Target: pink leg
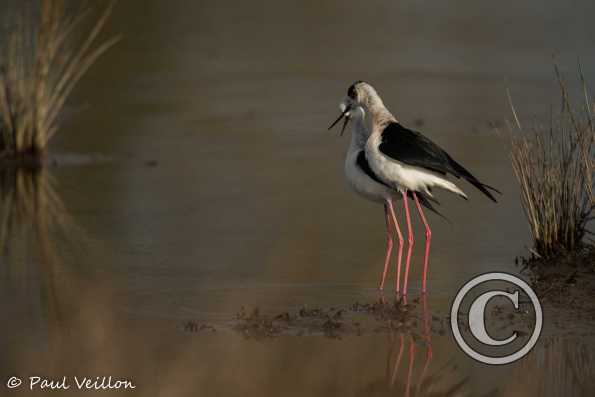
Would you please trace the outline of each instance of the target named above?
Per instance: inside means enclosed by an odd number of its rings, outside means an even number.
[[[387,204],[385,202],[384,208],[386,224],[387,240],[387,247],[386,254],[383,271],[379,288],[381,291],[384,289],[384,285],[388,270],[388,266],[389,264],[392,251],[393,243],[392,235],[390,226],[391,222],[390,216],[388,210]]]
[[[392,200],[387,200],[388,208],[394,224],[395,225],[395,229],[397,233],[399,241],[399,245],[397,261],[396,280],[396,292],[398,293],[400,289],[400,282],[401,268],[402,256],[404,241],[396,216],[392,202]]]
[[[425,249],[425,254],[423,271],[422,282],[422,293],[426,293],[427,272],[428,270],[429,254],[431,239],[431,234],[432,236],[431,230],[427,222],[424,214],[418,199],[414,191],[413,193],[413,197],[419,213],[422,221],[425,227],[425,234],[426,238]]]
[[[427,307],[427,295],[423,293],[422,298],[423,312],[422,312],[424,328],[424,334],[423,336],[426,341],[426,356],[423,368],[416,388],[416,395],[420,395],[420,389],[423,382],[425,378],[426,373],[432,359],[433,354],[432,351],[431,330],[430,325],[430,314]]]
[[[403,333],[401,333],[399,339],[399,350],[397,358],[395,364],[393,368],[393,371],[390,382],[390,388],[392,389],[395,383],[398,371],[402,357],[404,348],[404,337]]]
[[[402,192],[404,206],[406,215],[406,219],[408,231],[408,249],[406,263],[404,281],[403,291],[403,295],[407,295],[407,289],[411,257],[414,244],[414,240],[409,209],[407,195],[406,190]]]
[[[410,396],[411,378],[414,364],[415,352],[415,348],[413,338],[410,334],[409,337],[409,345],[410,343],[409,352],[409,357],[408,370],[405,396],[408,397]]]

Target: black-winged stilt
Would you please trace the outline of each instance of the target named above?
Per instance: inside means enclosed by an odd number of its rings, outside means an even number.
[[[369,200],[384,204],[387,235],[387,249],[379,289],[383,291],[393,246],[393,237],[391,229],[391,221],[395,228],[399,242],[396,289],[398,289],[403,246],[403,237],[399,227],[393,205],[394,201],[402,199],[400,192],[382,181],[374,174],[367,160],[365,152],[365,145],[370,133],[364,122],[364,111],[360,106],[354,107],[347,111],[345,103],[341,105],[345,119],[340,135],[343,134],[348,121],[352,120],[352,131],[351,142],[345,160],[345,175],[350,186],[356,193]],[[440,215],[425,194],[421,193],[419,197],[421,204],[432,211]],[[334,127],[342,117],[341,117],[328,128]],[[412,197],[411,192],[408,197]]]
[[[465,193],[447,178],[447,174],[466,180],[495,202],[496,200],[490,191],[501,193],[494,188],[482,183],[440,147],[418,132],[409,129],[400,124],[384,105],[382,100],[374,88],[365,82],[359,81],[349,86],[347,98],[341,105],[341,114],[329,129],[345,118],[341,134],[352,117],[355,121],[353,136],[346,162],[346,175],[352,186],[357,192],[370,199],[384,201],[388,229],[392,220],[399,238],[399,254],[397,262],[397,276],[396,291],[400,290],[401,257],[403,245],[403,240],[392,203],[395,197],[395,190],[400,194],[404,204],[408,233],[408,248],[402,293],[406,296],[411,256],[414,240],[407,197],[413,198],[426,232],[425,254],[422,281],[422,292],[426,292],[431,230],[421,207],[422,204],[434,211],[429,201],[432,196],[432,187],[440,187],[467,199]],[[380,287],[383,287],[392,246],[390,234],[384,271]]]

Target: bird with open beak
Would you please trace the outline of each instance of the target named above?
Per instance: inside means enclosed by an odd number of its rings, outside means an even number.
[[[346,177],[350,187],[359,195],[374,202],[383,203],[384,207],[387,236],[387,245],[383,270],[381,274],[379,289],[383,289],[388,271],[393,245],[393,237],[397,237],[399,242],[396,272],[395,290],[399,290],[402,257],[404,240],[396,218],[393,202],[401,199],[401,192],[379,179],[369,165],[365,151],[366,144],[370,135],[370,130],[366,122],[364,109],[348,96],[340,105],[341,115],[330,125],[329,130],[339,123],[343,119],[343,124],[339,135],[343,135],[347,125],[351,120],[353,125],[350,145],[345,160],[344,168]],[[437,202],[424,193],[419,193],[418,197],[422,205],[431,211],[442,216],[434,207],[431,201]],[[412,197],[410,192],[408,197]]]
[[[344,121],[340,132],[340,136],[342,136],[346,128],[346,127],[350,120],[351,116],[350,112],[351,108],[351,104],[348,104],[347,100],[340,104],[341,113],[337,119],[328,127],[328,130],[330,130],[338,123],[343,119]]]

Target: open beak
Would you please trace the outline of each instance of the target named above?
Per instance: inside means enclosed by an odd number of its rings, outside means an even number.
[[[331,130],[340,120],[344,118],[344,120],[340,134],[340,136],[342,136],[344,132],[349,121],[349,113],[350,109],[348,106],[333,123],[329,126],[328,130]]]

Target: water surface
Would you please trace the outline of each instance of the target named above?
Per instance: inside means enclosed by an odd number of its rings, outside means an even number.
[[[526,253],[529,239],[503,136],[494,133],[494,125],[504,132],[509,113],[505,88],[510,87],[518,111],[530,121],[559,103],[553,76],[553,53],[569,77],[574,77],[577,55],[586,71],[594,70],[592,2],[502,2],[490,5],[465,0],[454,6],[409,1],[348,4],[344,2],[195,2],[128,1],[119,3],[107,31],[121,34],[124,40],[93,67],[73,96],[62,128],[51,148],[64,165],[37,173],[6,171],[2,179],[4,229],[0,303],[6,321],[1,332],[0,376],[111,375],[134,380],[141,395],[391,395],[408,393],[422,395],[590,395],[593,370],[593,338],[573,339],[552,327],[531,355],[519,363],[501,368],[487,367],[468,358],[456,347],[449,333],[432,335],[432,357],[425,372],[426,384],[415,389],[428,356],[423,338],[410,343],[408,333],[379,332],[333,340],[317,335],[260,341],[246,340],[230,328],[241,306],[276,313],[307,307],[338,307],[379,299],[375,290],[383,259],[385,241],[381,208],[350,193],[343,178],[343,159],[349,139],[326,131],[350,82],[363,78],[376,86],[400,121],[420,129],[485,181],[504,192],[497,206],[467,186],[469,202],[441,194],[442,210],[453,223],[428,215],[433,231],[428,303],[431,313],[443,318],[457,289],[475,274],[493,270],[518,272],[513,257]],[[411,278],[412,296],[419,295],[422,230],[416,219],[417,244]],[[215,325],[217,332],[184,332],[186,321]],[[400,369],[393,375],[402,340],[404,344]],[[99,153],[109,161],[78,161]]]

